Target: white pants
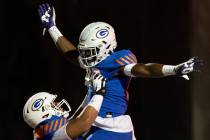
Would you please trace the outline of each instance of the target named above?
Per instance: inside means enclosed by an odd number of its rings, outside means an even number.
[[[94,124],[92,125],[98,127],[105,130],[115,132],[123,133],[132,132],[133,136],[133,139],[131,140],[136,140],[135,136],[134,131],[133,125],[131,119],[129,115],[121,115],[121,116],[109,118],[103,118],[98,116],[96,119]]]

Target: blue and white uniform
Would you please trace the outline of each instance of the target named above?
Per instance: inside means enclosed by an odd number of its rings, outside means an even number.
[[[131,79],[132,78],[124,75],[125,74],[120,73],[120,69],[124,66],[130,64],[137,63],[135,55],[131,51],[127,50],[122,50],[117,52],[113,53],[93,68],[90,69],[94,70],[99,70],[102,75],[107,78],[106,89],[106,94],[104,97],[102,105],[99,114],[89,132],[86,133],[86,135],[80,137],[76,140],[110,140],[110,138],[114,140],[136,140],[134,135],[132,122],[130,116],[125,114],[128,105],[129,95],[127,90]],[[65,118],[53,116],[52,118],[44,121],[37,126],[34,131],[34,139],[39,140],[43,139],[46,140],[71,140],[66,133],[66,124],[70,121]],[[92,87],[89,86],[88,93],[86,97],[85,103],[83,103],[83,107],[86,106],[89,101],[93,95]]]
[[[34,140],[71,140],[71,139],[66,133],[65,127],[68,122],[68,121],[65,117],[61,116],[62,117],[55,116],[51,117],[51,118],[44,121],[37,126],[34,130]]]
[[[120,73],[120,69],[124,66],[137,63],[137,61],[135,55],[129,50],[120,50],[122,51],[115,52],[113,53],[90,70],[99,70],[102,75],[107,79],[106,86],[106,94],[103,101],[99,114],[94,125],[86,136],[87,140],[109,140],[110,138],[118,140],[118,139],[125,140],[130,140],[135,139],[135,137],[133,133],[133,126],[130,118],[128,115],[124,115],[127,110],[128,102],[129,98],[128,89],[131,78],[132,77],[125,76],[124,74]],[[90,99],[90,97],[94,94],[93,93],[90,86],[88,95]]]

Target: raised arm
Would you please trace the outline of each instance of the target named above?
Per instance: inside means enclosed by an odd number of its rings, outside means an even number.
[[[201,66],[203,65],[202,61],[196,57],[194,57],[185,62],[174,66],[172,65],[156,64],[158,63],[143,64],[137,63],[139,64],[131,64],[124,67],[122,69],[125,75],[135,77],[142,77],[155,78],[168,76],[172,75],[176,75],[181,76],[186,79],[189,80],[187,74],[192,72],[195,71],[199,71]]]
[[[94,122],[97,116],[101,106],[103,100],[103,96],[104,96],[106,91],[105,90],[106,79],[101,75],[99,74],[95,74],[92,76],[92,80],[94,91],[95,89],[95,94],[89,102],[87,106],[81,114],[75,119],[69,122],[66,127],[66,131],[68,136],[72,138],[75,138],[79,136],[83,133],[87,131],[91,126]]]
[[[38,12],[42,23],[45,29],[44,28],[44,32],[46,28],[47,29],[51,37],[56,45],[56,46],[61,53],[70,61],[74,63],[77,63],[78,52],[75,46],[66,38],[65,38],[56,26],[55,17],[56,17],[54,8],[49,6],[49,4],[41,4],[38,9]]]

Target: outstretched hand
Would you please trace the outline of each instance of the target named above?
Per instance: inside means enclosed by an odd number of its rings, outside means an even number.
[[[197,57],[194,57],[185,62],[180,64],[176,65],[174,71],[175,69],[176,75],[177,75],[181,76],[187,80],[189,80],[189,78],[187,74],[193,72],[201,72],[201,68],[203,65],[203,61]]]

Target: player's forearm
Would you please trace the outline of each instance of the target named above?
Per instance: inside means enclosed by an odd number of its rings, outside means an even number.
[[[56,26],[51,26],[53,27],[49,28],[49,30],[48,30],[51,37],[59,50],[63,53],[65,53],[71,51],[75,51],[76,49],[76,48],[69,40],[65,38]]]
[[[155,63],[143,64],[137,63],[139,64],[131,64],[124,67],[124,73],[129,76],[137,77],[141,77],[156,78],[162,77],[170,75],[174,75],[176,74],[174,69],[175,67],[176,66],[168,65],[161,64]]]
[[[163,65],[164,64],[159,64],[153,63],[155,64],[137,64],[131,69],[131,73],[135,76],[142,77],[152,77],[150,78],[162,77],[164,76],[162,71]]]
[[[67,39],[63,36],[59,37],[56,43],[57,48],[63,53],[64,53],[64,54],[68,52],[77,50],[75,46]]]
[[[66,131],[69,137],[74,138],[78,137],[80,135],[89,129],[95,120],[97,116],[101,106],[102,105],[103,97],[102,95],[94,95],[82,114],[77,118],[69,123],[66,128]]]
[[[78,137],[79,136],[83,133],[87,131],[89,128],[90,130],[90,128],[92,124],[95,120],[98,114],[98,111],[93,108],[94,107],[88,106],[80,117],[75,119],[76,120],[72,120],[69,125],[68,124],[66,130],[68,130],[67,133],[69,137],[74,138]]]

